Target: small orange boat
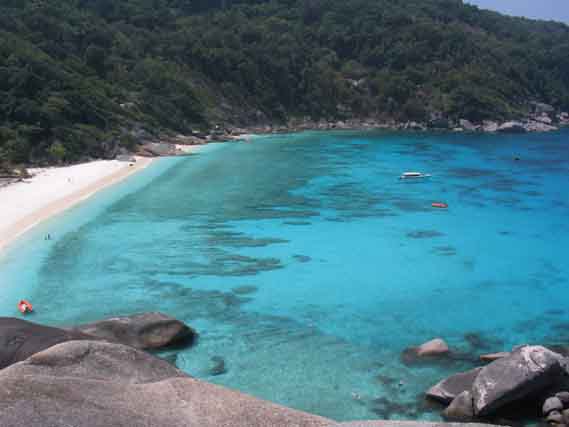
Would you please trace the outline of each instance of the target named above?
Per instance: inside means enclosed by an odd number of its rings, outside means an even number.
[[[446,209],[448,208],[448,204],[441,202],[434,202],[433,204],[432,202],[432,207],[442,209]]]
[[[29,301],[25,300],[21,300],[18,304],[18,310],[23,314],[31,313],[33,311],[33,307],[31,303]]]

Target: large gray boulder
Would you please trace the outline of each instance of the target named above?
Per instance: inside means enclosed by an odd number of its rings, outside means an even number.
[[[72,340],[93,339],[80,331],[67,331],[62,329],[36,324],[22,319],[14,318],[0,317],[0,370],[14,363],[25,360],[30,356],[57,344]]]
[[[272,426],[309,427],[324,427],[334,423],[330,420],[289,409],[193,379],[166,362],[146,353],[128,346],[100,341],[75,341],[59,344],[32,356],[28,359],[0,371],[0,426],[5,427],[69,427],[155,427],[159,426],[178,427],[267,427]]]
[[[197,338],[197,333],[191,328],[179,320],[157,312],[151,312],[129,316],[115,317],[92,323],[78,326],[73,330],[113,342],[124,344],[140,349],[155,349],[170,346],[191,344]]]
[[[477,375],[472,387],[472,393],[474,401],[474,408],[476,415],[481,416],[491,415],[506,404],[533,394],[557,383],[565,373],[563,357],[541,346],[526,346],[515,349],[509,356],[495,361],[484,367]]]
[[[441,402],[445,404],[449,404],[460,394],[466,391],[470,391],[475,380],[482,368],[476,368],[465,372],[453,375],[441,381],[429,389],[425,395],[430,398]]]

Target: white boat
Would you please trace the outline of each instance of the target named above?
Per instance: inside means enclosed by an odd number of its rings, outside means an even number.
[[[404,172],[400,177],[400,179],[414,179],[427,178],[432,176],[430,174],[426,174],[419,172]]]

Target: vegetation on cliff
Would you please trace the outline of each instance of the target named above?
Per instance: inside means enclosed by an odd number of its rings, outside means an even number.
[[[185,133],[221,122],[236,125],[283,121],[295,116],[309,116],[313,119],[363,117],[423,120],[435,111],[450,117],[477,121],[488,118],[506,118],[524,113],[530,100],[542,100],[560,109],[569,108],[569,27],[563,24],[506,17],[463,4],[461,0],[59,0],[2,0],[0,4],[0,162],[72,161],[85,157],[103,157],[120,146],[133,147],[142,127]]]

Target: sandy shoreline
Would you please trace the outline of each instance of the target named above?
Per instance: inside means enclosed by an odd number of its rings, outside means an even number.
[[[137,157],[135,162],[112,160],[101,160],[88,163],[64,167],[30,170],[35,175],[30,179],[0,188],[0,252],[16,239],[39,223],[70,208],[103,189],[119,182],[138,171],[145,168],[152,162],[152,158]]]

